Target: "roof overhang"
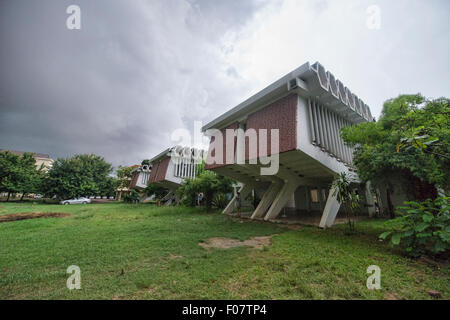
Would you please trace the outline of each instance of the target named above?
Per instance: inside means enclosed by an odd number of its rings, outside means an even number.
[[[195,148],[178,146],[174,146],[165,150],[156,156],[152,158],[149,162],[152,164],[157,161],[165,157],[173,157],[171,156],[180,157],[191,158],[199,160],[203,159],[205,155],[205,151],[204,150]]]
[[[311,64],[307,62],[240,104],[209,123],[202,128],[203,132],[210,129],[221,129],[241,119],[290,94],[295,93],[305,98],[315,99],[331,110],[339,114],[350,122],[355,123],[373,121],[369,106],[364,103],[359,97],[353,94],[340,80],[336,80],[335,76],[324,68],[319,62]]]

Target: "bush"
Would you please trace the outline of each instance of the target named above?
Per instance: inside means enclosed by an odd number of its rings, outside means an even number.
[[[221,209],[223,209],[227,206],[228,202],[228,201],[225,194],[221,193],[219,193],[215,195],[213,199],[213,203],[212,203],[214,207]]]
[[[140,197],[138,192],[136,190],[132,189],[130,192],[124,195],[123,200],[126,203],[137,203],[140,201]]]
[[[449,251],[450,235],[449,197],[442,197],[435,200],[427,200],[423,202],[405,202],[405,207],[399,207],[399,217],[395,219],[385,222],[389,231],[380,235],[380,239],[386,239],[390,236],[392,245],[400,245],[404,247],[409,255],[415,257],[425,254],[435,256]]]

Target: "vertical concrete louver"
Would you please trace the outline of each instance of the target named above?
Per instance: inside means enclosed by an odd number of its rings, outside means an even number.
[[[336,113],[325,107],[313,99],[308,99],[308,109],[309,113],[308,117],[310,126],[310,136],[312,144],[318,146],[332,156],[349,165],[352,165],[352,159],[353,149],[346,146],[340,135],[340,130],[345,126],[350,126],[351,124]]]

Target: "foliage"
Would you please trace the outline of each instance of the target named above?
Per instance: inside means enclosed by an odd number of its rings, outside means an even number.
[[[123,201],[126,203],[139,203],[140,199],[139,193],[134,189],[131,189],[130,192],[126,193],[123,197]]]
[[[149,166],[151,164],[149,159],[146,159],[142,161],[141,164],[142,165],[148,165]]]
[[[228,202],[226,195],[222,193],[219,193],[215,195],[213,199],[212,205],[217,208],[222,209],[223,209],[227,206]]]
[[[40,168],[36,168],[35,160],[32,153],[25,153],[20,156],[7,151],[5,151],[0,153],[0,192],[15,193],[22,193],[22,197],[28,193],[36,193],[41,192],[43,185],[43,181],[45,174],[42,167]]]
[[[183,203],[190,206],[195,206],[198,193],[203,193],[205,201],[207,208],[211,208],[215,197],[220,194],[224,195],[233,191],[232,186],[233,182],[230,178],[224,177],[215,173],[211,171],[203,171],[194,179],[188,179],[183,182],[181,186],[178,190],[179,195]]]
[[[115,196],[115,192],[118,187],[120,181],[110,176],[109,176],[105,178],[105,180],[100,182],[99,185],[99,195],[104,196],[112,197]]]
[[[116,173],[118,181],[118,188],[128,188],[130,185],[132,177],[132,170],[135,168],[131,167],[123,166],[119,166],[119,167],[116,171]]]
[[[378,122],[362,123],[352,127],[346,127],[342,129],[342,137],[347,144],[356,147],[354,162],[358,170],[359,177],[365,181],[372,180],[375,184],[381,182],[393,172],[404,171],[424,182],[444,188],[450,177],[449,163],[450,129],[450,112],[449,101],[446,97],[434,100],[426,100],[421,94],[415,95],[403,95],[385,102],[381,116]]]
[[[400,207],[399,217],[393,220],[387,221],[386,224],[389,230],[380,235],[381,240],[390,237],[392,245],[401,245],[406,248],[406,252],[410,255],[416,257],[423,254],[436,255],[450,250],[450,213],[449,215],[450,206],[448,197],[440,197],[435,200],[429,200],[422,202],[405,202],[405,207]]]
[[[349,231],[352,233],[355,231],[355,223],[352,219],[352,216],[357,208],[359,207],[359,195],[354,192],[354,188],[351,187],[351,182],[345,173],[342,173],[337,176],[333,182],[332,187],[335,190],[333,196],[336,196],[338,202],[342,204],[346,211],[348,222]]]
[[[144,191],[147,196],[150,196],[154,195],[157,200],[161,200],[164,196],[166,196],[169,191],[170,190],[168,190],[157,183],[150,183],[146,188]]]
[[[74,157],[66,159],[60,158],[55,161],[48,173],[48,178],[46,182],[46,194],[51,196],[55,195],[58,199],[67,199],[81,196],[102,195],[102,191],[111,192],[111,186],[109,181],[109,175],[112,171],[112,166],[101,157],[93,154],[88,155],[75,155]]]

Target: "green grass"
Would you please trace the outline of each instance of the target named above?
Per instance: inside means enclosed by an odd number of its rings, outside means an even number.
[[[223,216],[191,208],[160,208],[150,205],[103,204],[64,206],[27,203],[0,203],[0,214],[24,212],[71,212],[71,217],[61,218],[37,219],[0,223],[0,299],[255,299],[384,299],[388,296],[404,299],[429,299],[428,290],[440,291],[444,299],[450,299],[450,271],[448,267],[438,268],[406,258],[386,243],[378,241],[377,237],[383,230],[383,222],[375,220],[357,222],[358,235],[344,236],[345,226],[339,226],[326,231],[311,227],[303,227],[295,231],[279,225],[254,222],[239,222]],[[215,236],[245,240],[262,235],[274,235],[271,246],[260,251],[249,248],[207,251],[197,244]],[[371,265],[380,265],[382,291],[369,291],[366,286],[366,268]],[[71,264],[81,267],[82,289],[69,291],[66,286],[66,270]]]

